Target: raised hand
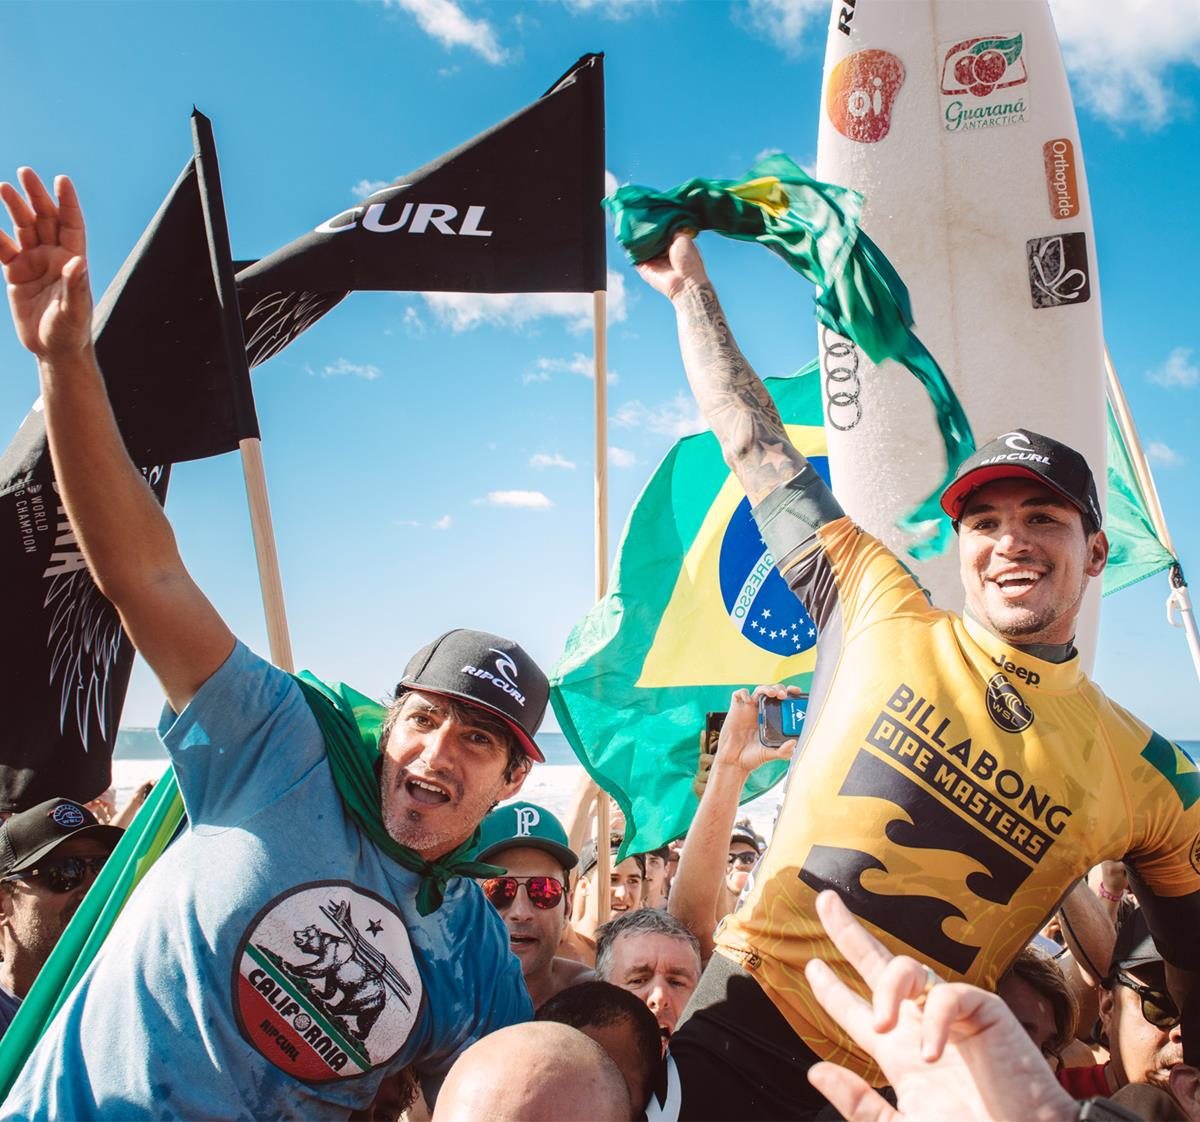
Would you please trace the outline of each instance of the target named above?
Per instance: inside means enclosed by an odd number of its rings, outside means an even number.
[[[957,1122],[997,1122],[1014,1119],[1066,1122],[1075,1118],[1077,1106],[1060,1086],[1037,1048],[1000,998],[968,984],[938,984],[928,969],[913,959],[893,955],[858,922],[835,893],[827,891],[817,897],[817,915],[840,953],[866,982],[874,998],[874,1008],[844,984],[822,960],[809,960],[805,972],[814,994],[824,1009],[878,1065],[898,1096],[897,1111],[854,1073],[832,1063],[818,1063],[809,1072],[810,1082],[851,1122],[897,1122],[906,1118],[953,1119]]]
[[[694,241],[695,231],[682,230],[676,233],[667,251],[659,256],[638,265],[637,272],[651,287],[672,299],[682,290],[687,282],[708,283],[708,278],[702,257]]]
[[[75,188],[64,175],[55,180],[55,197],[51,196],[37,175],[30,168],[20,168],[17,176],[26,196],[8,183],[0,183],[0,194],[14,226],[11,236],[0,229],[0,263],[4,270],[14,322],[21,343],[41,359],[51,360],[76,354],[90,346],[92,302],[87,276],[85,227]]]
[[[796,740],[788,740],[775,749],[762,744],[758,735],[758,699],[764,695],[780,699],[799,696],[801,692],[798,688],[779,685],[757,686],[753,692],[743,689],[735,691],[730,700],[730,707],[720,733],[714,765],[733,767],[747,774],[766,763],[789,759],[795,747]]]

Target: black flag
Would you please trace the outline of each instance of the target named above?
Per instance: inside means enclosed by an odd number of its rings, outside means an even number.
[[[489,292],[591,292],[605,288],[604,185],[603,55],[585,55],[539,99],[481,135],[321,224],[318,228],[238,273],[239,294],[245,312],[247,345],[254,360],[256,338],[268,345],[275,325],[300,320],[306,326],[351,290],[383,290]]]
[[[5,623],[0,672],[0,712],[5,713],[0,755],[0,810],[18,810],[58,795],[85,801],[103,792],[111,782],[111,758],[134,653],[111,604],[96,589],[58,498],[40,409],[36,403],[0,460],[0,586],[3,590]],[[226,260],[226,295],[221,293],[217,275],[222,246],[228,259],[223,207],[207,119],[195,115],[197,150],[97,307],[93,324],[99,362],[125,445],[162,502],[165,496],[170,464],[233,450],[241,438],[259,435],[243,353],[230,362],[228,324],[240,325],[230,263]]]

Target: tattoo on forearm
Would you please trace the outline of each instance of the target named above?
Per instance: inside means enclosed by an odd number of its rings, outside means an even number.
[[[742,483],[753,503],[796,475],[805,465],[805,458],[792,446],[774,402],[736,343],[712,285],[706,284],[688,289],[678,301],[680,341],[688,377],[699,406],[719,442],[727,462]]]

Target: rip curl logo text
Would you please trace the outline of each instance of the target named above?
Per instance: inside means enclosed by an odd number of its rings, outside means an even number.
[[[459,218],[459,208],[444,203],[402,202],[398,197],[382,202],[376,202],[351,208],[336,215],[314,229],[315,233],[336,234],[357,228],[373,233],[382,234],[401,232],[418,235],[434,230],[443,235],[456,236],[490,237],[494,231],[482,228],[486,207],[482,205],[468,205],[457,230],[450,224]]]
[[[461,672],[491,682],[515,700],[523,708],[526,703],[525,695],[521,692],[515,680],[518,676],[517,668],[510,656],[493,648],[490,652],[496,655],[495,665],[497,673],[475,667],[469,664],[464,665]]]

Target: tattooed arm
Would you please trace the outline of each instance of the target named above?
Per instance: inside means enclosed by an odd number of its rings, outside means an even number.
[[[671,299],[676,311],[682,357],[692,391],[723,452],[725,460],[741,482],[752,504],[756,504],[795,475],[807,464],[803,455],[792,446],[777,410],[761,380],[737,346],[693,238],[687,233],[677,233],[667,253],[639,266],[638,271],[650,285]]]

